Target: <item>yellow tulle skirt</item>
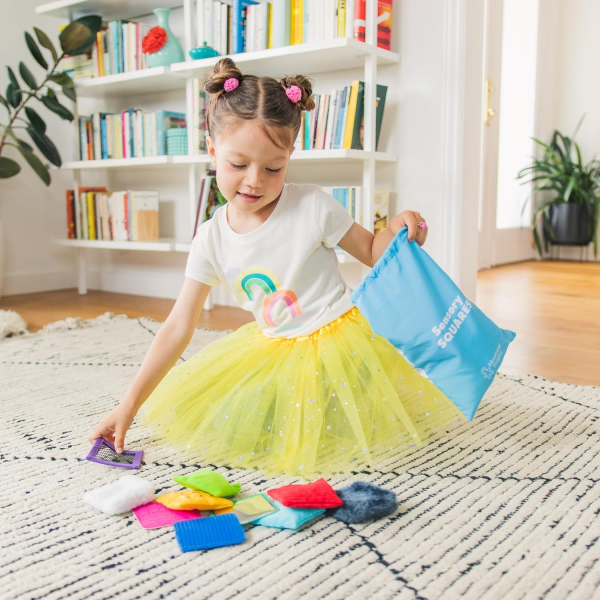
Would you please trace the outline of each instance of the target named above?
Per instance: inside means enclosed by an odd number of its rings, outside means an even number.
[[[397,453],[407,450],[442,432],[445,425],[459,415],[458,410],[430,381],[418,373],[387,340],[373,333],[363,315],[355,308],[311,335],[292,339],[275,339],[264,335],[255,322],[251,323],[209,345],[185,362],[173,367],[142,407],[142,422],[172,445],[193,449],[200,463],[259,469],[272,474],[300,475],[305,478],[380,466]]]

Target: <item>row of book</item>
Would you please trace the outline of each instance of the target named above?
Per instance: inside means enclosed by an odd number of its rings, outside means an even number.
[[[312,112],[302,112],[302,122],[295,145],[297,150],[331,149],[364,149],[364,82],[355,79],[352,84],[340,90],[333,90],[330,94],[312,95],[316,105]],[[207,152],[206,139],[208,132],[206,124],[206,115],[210,97],[203,89],[204,79],[195,79],[193,85],[194,113],[198,115],[199,128],[194,132],[195,137],[192,143],[197,153],[202,154]],[[378,84],[376,90],[376,138],[375,147],[377,151],[380,136],[388,86]]]
[[[200,182],[200,192],[196,207],[196,215],[192,239],[201,224],[211,219],[217,209],[227,202],[218,189],[216,179],[216,172],[210,169]],[[362,225],[364,221],[363,212],[363,188],[359,186],[331,186],[322,188],[337,200],[347,211],[356,222]],[[389,191],[385,188],[376,188],[374,195],[374,228],[376,234],[387,227],[389,202]]]
[[[157,240],[159,236],[159,195],[157,191],[137,191],[131,190],[110,192],[104,187],[80,187],[76,190],[67,190],[66,195],[67,231],[69,239],[113,241],[144,241]]]
[[[339,90],[334,90],[329,94],[313,95],[316,106],[314,110],[309,112],[305,111],[302,115],[302,125],[294,147],[300,150],[327,149],[364,149],[364,82],[355,79],[351,85]],[[378,84],[376,92],[376,135],[375,148],[377,151],[381,129],[387,91],[387,86]]]
[[[124,20],[116,20],[105,24],[97,34],[97,39],[92,48],[93,77],[99,77],[136,71],[147,67],[145,56],[142,51],[142,40],[150,27],[145,24]]]
[[[345,36],[365,42],[366,12],[366,0],[271,0],[267,1],[243,0],[233,0],[232,5],[218,0],[197,0],[197,38],[200,46],[204,41],[222,55],[233,54],[329,40]],[[387,50],[391,50],[392,12],[393,0],[377,0],[377,46]]]
[[[130,108],[117,113],[107,113],[103,112],[95,113],[89,116],[79,116],[80,161],[125,158],[160,156],[168,154],[167,137],[167,131],[174,128],[186,128],[185,113],[162,110],[152,111],[144,111],[140,109]]]

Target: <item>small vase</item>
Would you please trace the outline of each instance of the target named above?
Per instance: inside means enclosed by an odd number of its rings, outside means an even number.
[[[168,66],[174,63],[185,61],[182,47],[177,39],[170,29],[169,24],[169,16],[172,10],[168,8],[160,8],[152,10],[156,16],[160,27],[164,28],[167,34],[167,39],[166,43],[161,49],[156,52],[146,54],[147,62],[149,67]]]

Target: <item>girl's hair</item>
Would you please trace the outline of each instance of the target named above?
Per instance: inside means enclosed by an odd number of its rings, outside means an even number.
[[[222,139],[238,120],[254,120],[277,147],[284,149],[291,149],[297,137],[301,124],[302,111],[309,111],[315,108],[315,103],[312,97],[312,84],[310,79],[302,75],[286,76],[278,81],[270,77],[259,77],[252,75],[243,75],[231,58],[223,58],[216,64],[210,77],[204,85],[204,89],[211,97],[207,113],[207,126],[210,136]],[[286,93],[286,89],[295,84],[301,90],[301,98],[297,103],[291,102]],[[224,84],[228,78],[235,78],[239,85],[231,91],[225,91]]]

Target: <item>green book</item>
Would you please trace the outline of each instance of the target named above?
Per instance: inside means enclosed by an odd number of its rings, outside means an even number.
[[[364,150],[364,82],[360,81],[359,84],[357,100],[357,114],[354,122],[354,126],[351,147],[353,149]],[[387,86],[378,84],[376,94],[376,141],[375,150],[377,150],[378,146],[383,116],[387,91]]]

